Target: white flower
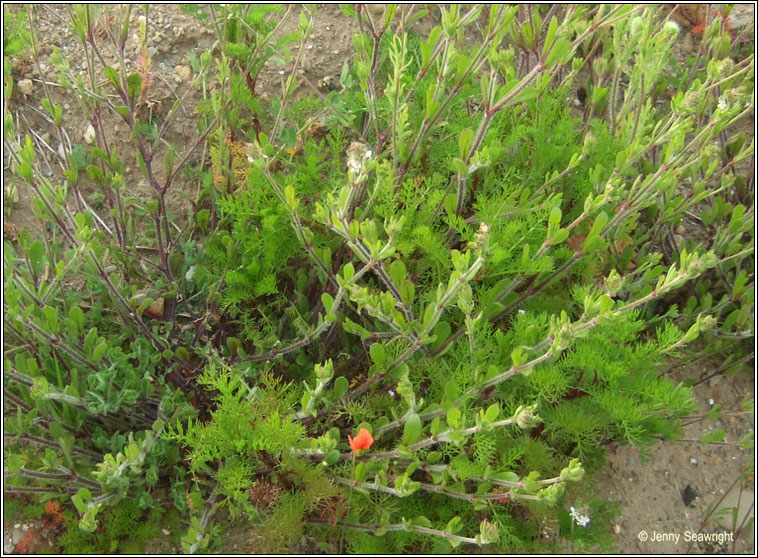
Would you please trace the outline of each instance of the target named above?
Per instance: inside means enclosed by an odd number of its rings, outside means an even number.
[[[721,96],[718,101],[717,108],[721,110],[725,110],[729,107],[727,99],[723,96]]]
[[[583,515],[573,506],[570,507],[571,512],[570,515],[577,525],[584,527],[590,522],[590,517]]]

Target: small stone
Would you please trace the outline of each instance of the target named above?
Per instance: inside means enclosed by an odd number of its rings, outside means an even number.
[[[182,27],[178,26],[175,26],[173,29],[173,33],[175,37],[179,37],[183,35],[184,31]]]
[[[163,317],[164,309],[164,298],[160,297],[152,302],[146,312],[147,315],[154,318],[159,319]]]
[[[177,65],[174,70],[175,75],[179,78],[180,82],[182,81],[186,81],[191,80],[192,72],[189,66]]]
[[[692,33],[688,31],[684,36],[681,46],[683,51],[687,53],[691,53],[694,49],[694,43]]]
[[[70,110],[70,104],[66,103],[64,105],[64,109],[66,110]]]
[[[620,534],[621,530],[621,529],[620,525],[616,524],[615,524],[613,528],[615,534]]]
[[[15,550],[15,546],[12,542],[12,541],[8,539],[4,541],[4,550],[5,554],[11,554]]]
[[[25,534],[24,530],[18,527],[13,528],[12,536],[12,540],[14,547],[19,543]]]
[[[167,536],[169,536],[171,533],[171,531],[167,529],[163,528],[165,529],[162,529],[162,533]]]
[[[33,82],[29,79],[23,79],[18,82],[18,88],[21,93],[27,96],[33,92]]]
[[[680,235],[684,235],[685,231],[685,229],[684,225],[680,223],[676,228],[676,230],[675,232]]]
[[[92,144],[96,136],[96,134],[94,126],[90,123],[87,128],[84,134],[84,138],[87,144]]]
[[[695,466],[699,463],[698,462],[697,459],[693,458],[691,458],[690,461],[691,464]]]
[[[378,17],[384,14],[386,8],[386,4],[366,4],[365,6],[367,10],[371,13],[372,17]]]
[[[150,47],[148,47],[147,52],[148,56],[151,57],[155,56],[156,53],[157,55],[158,50],[156,47],[152,46]]]
[[[341,52],[337,49],[333,49],[335,50],[332,50],[332,54],[335,55],[337,55]]]

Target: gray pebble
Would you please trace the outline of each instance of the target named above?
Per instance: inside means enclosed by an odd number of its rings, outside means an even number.
[[[21,79],[17,85],[18,89],[22,94],[27,95],[31,95],[33,91],[33,82],[29,79]]]
[[[14,546],[18,544],[21,540],[25,534],[25,530],[22,529],[18,527],[14,527],[12,534],[12,542]]]

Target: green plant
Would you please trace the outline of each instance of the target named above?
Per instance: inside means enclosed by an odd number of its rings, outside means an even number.
[[[649,97],[664,75],[678,29],[653,7],[441,7],[441,24],[421,38],[407,27],[424,13],[414,6],[388,5],[378,18],[359,6],[342,8],[355,22],[353,64],[340,75],[341,91],[298,100],[293,97],[313,14],[303,9],[296,33],[281,36],[276,7],[226,6],[196,13],[216,34],[220,48],[189,57],[195,76],[166,112],[155,110],[146,41],[149,13],[138,23],[142,54],[135,71],[128,70],[123,48],[131,25],[129,6],[113,22],[91,5],[71,9],[71,20],[89,64],[86,83],[57,51],[52,58],[61,84],[78,101],[95,131],[91,142],[66,151],[64,180],[56,183],[38,172],[34,140],[16,138],[17,123],[6,113],[6,137],[16,175],[33,189],[37,216],[55,232],[39,241],[23,230],[16,244],[5,242],[5,326],[11,340],[5,356],[7,431],[15,437],[5,461],[13,491],[70,493],[84,532],[108,523],[112,538],[70,542],[73,547],[121,544],[118,535],[139,516],[107,515],[127,500],[140,509],[162,509],[155,494],[167,491],[188,525],[181,544],[188,554],[219,547],[225,522],[247,529],[250,548],[282,553],[307,534],[316,534],[325,545],[357,552],[449,552],[463,544],[499,544],[499,551],[536,548],[533,536],[542,517],[554,517],[579,549],[603,544],[599,526],[580,536],[566,519],[566,494],[603,461],[602,441],[615,439],[643,447],[659,437],[675,439],[693,407],[689,386],[673,384],[660,370],[697,338],[718,331],[743,336],[753,304],[747,270],[752,254],[751,200],[727,205],[718,197],[739,183],[737,165],[752,154],[752,144],[736,141],[714,151],[714,141],[752,111],[753,58],[732,62],[726,31],[715,21],[703,37],[713,59],[705,70],[674,86],[669,102],[654,107]],[[146,201],[129,194],[125,161],[108,140],[107,118],[119,119],[132,132],[127,146],[152,194]],[[663,245],[669,232],[697,207],[715,230],[707,242]],[[173,124],[192,91],[201,92],[197,138],[182,150],[172,138]],[[281,96],[263,99],[256,90],[256,77],[267,60],[291,63]],[[168,193],[184,176],[195,182],[191,207],[171,205]],[[42,104],[55,131],[63,137],[62,112],[45,94]],[[584,112],[566,102],[581,82],[587,85]],[[361,453],[347,442],[364,428],[371,436]],[[100,68],[104,44],[112,49],[119,66]],[[716,283],[722,299],[713,307],[700,296]],[[474,42],[462,41],[477,22],[483,34]],[[612,513],[593,499],[597,519]],[[81,195],[85,184],[99,191],[95,199]],[[73,278],[84,278],[77,290],[65,288]]]
[[[125,500],[118,505],[106,511],[100,520],[101,528],[94,532],[90,532],[80,529],[78,520],[71,512],[64,512],[64,525],[66,529],[57,539],[57,543],[65,554],[85,554],[101,553],[105,551],[113,553],[146,553],[145,546],[146,542],[161,536],[159,524],[164,522],[164,509],[157,507],[145,513],[134,500]]]

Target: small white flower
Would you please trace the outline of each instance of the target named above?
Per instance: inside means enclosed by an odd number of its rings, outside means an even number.
[[[728,103],[725,97],[721,96],[718,101],[717,108],[721,110],[724,110],[728,108]]]
[[[524,314],[526,313],[525,310],[521,309],[518,309],[518,313],[520,314]]]
[[[570,515],[576,524],[580,526],[585,527],[590,522],[590,518],[582,514],[573,506],[570,507],[571,512]]]
[[[396,396],[395,395],[395,392],[392,390],[388,390],[388,394],[392,397]]]

